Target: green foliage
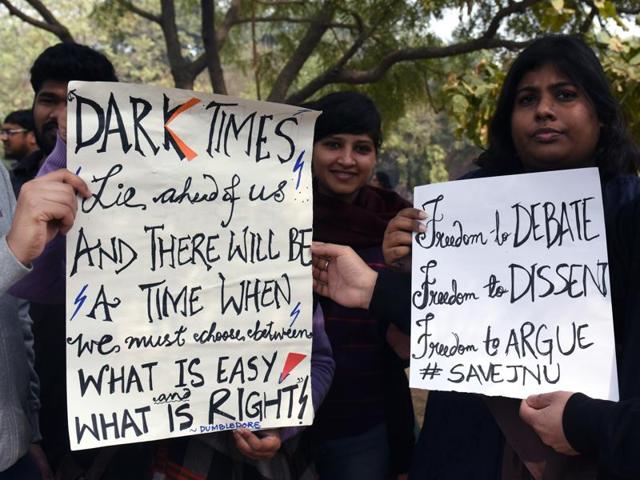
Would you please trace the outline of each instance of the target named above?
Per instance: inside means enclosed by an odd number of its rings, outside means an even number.
[[[455,131],[459,138],[468,138],[479,147],[487,144],[487,127],[503,80],[509,65],[517,53],[500,50],[473,55],[472,67],[466,69],[454,64],[448,72],[447,79],[436,93],[446,112],[455,120]],[[614,93],[620,101],[635,139],[640,143],[640,39],[630,36],[625,39],[602,31],[598,34],[588,33],[585,38],[595,50],[610,80]],[[579,5],[575,2],[551,0],[548,3],[534,8],[533,15],[542,26],[546,26],[555,31],[571,32],[571,24],[564,15],[575,15]],[[614,3],[609,1],[593,2],[600,10],[603,17],[619,20],[616,15]],[[559,23],[555,24],[558,18],[564,19]]]
[[[455,120],[455,132],[458,137],[466,137],[478,146],[487,145],[487,135],[488,121],[492,114],[505,74],[505,70],[492,62],[488,55],[483,54],[470,69],[457,73],[451,71],[441,93],[444,98],[444,105],[447,106],[447,110]]]
[[[380,168],[388,173],[402,185],[409,189],[417,185],[440,182],[455,178],[469,169],[478,152],[468,141],[456,139],[452,133],[452,125],[446,115],[437,114],[426,105],[413,107],[392,126],[387,125],[385,129],[385,139],[380,157]]]
[[[312,99],[336,90],[358,90],[373,96],[383,115],[387,140],[383,160],[408,186],[458,176],[477,153],[470,145],[486,145],[487,126],[505,73],[516,52],[504,49],[494,49],[425,60],[418,58],[397,63],[373,83],[329,84],[312,94]],[[509,0],[329,0],[333,9],[331,24],[288,88],[289,95],[301,89],[318,76],[338,66],[357,73],[375,69],[390,53],[417,47],[434,47],[480,38],[497,13],[516,4]],[[638,0],[545,0],[504,19],[496,37],[523,42],[545,32],[582,32],[597,51],[636,136],[640,140],[640,39],[606,32],[609,26],[623,23],[615,5],[635,6]],[[324,1],[305,2],[244,0],[239,15],[243,20],[231,29],[220,54],[230,95],[266,98],[279,74],[295,53]],[[119,0],[44,0],[46,4],[77,40],[106,53],[113,61],[122,81],[169,86],[173,85],[164,35],[159,25],[134,13]],[[0,6],[0,39],[6,47],[0,54],[0,109],[3,113],[32,104],[28,68],[42,49],[58,42],[57,38],[10,15]],[[175,0],[176,20],[182,55],[188,63],[204,53],[201,35],[200,4],[199,0]],[[443,41],[433,32],[433,22],[451,13],[453,8],[458,17],[451,40]],[[132,5],[154,15],[160,15],[159,0],[133,0]],[[232,0],[216,0],[216,25],[220,27]],[[212,91],[206,70],[196,79],[195,90]],[[24,0],[14,0],[14,4],[26,13],[38,17]],[[344,63],[339,62],[359,38],[363,43]],[[640,17],[624,19],[640,24]]]
[[[10,112],[17,109],[29,108],[33,100],[33,93],[29,81],[29,68],[41,51],[52,43],[56,43],[51,35],[41,30],[36,29],[8,15],[5,10],[0,10],[0,44],[6,46],[0,52],[0,99],[0,112],[3,119]]]
[[[618,38],[604,33],[597,36],[594,46],[598,52],[605,71],[610,79],[613,90],[623,108],[629,127],[636,141],[640,144],[640,39],[633,37],[623,42]]]

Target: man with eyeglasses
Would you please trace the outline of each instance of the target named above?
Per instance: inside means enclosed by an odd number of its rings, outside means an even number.
[[[23,184],[35,177],[44,158],[44,156],[37,143],[36,139],[33,115],[31,110],[17,110],[7,115],[0,129],[0,138],[4,147],[4,154],[5,158],[16,162],[11,171],[11,180],[14,192],[17,197]]]
[[[32,271],[11,287],[10,293],[31,302],[30,313],[34,327],[35,368],[40,380],[40,427],[42,435],[41,444],[51,469],[58,478],[81,478],[85,472],[108,469],[109,474],[99,478],[143,478],[149,468],[144,462],[149,458],[146,444],[135,444],[112,451],[98,449],[90,451],[70,452],[67,424],[65,359],[65,243],[64,236],[58,235],[48,243],[43,253],[34,261]],[[40,168],[35,182],[52,174],[71,174],[66,169],[66,123],[68,83],[73,80],[92,81],[118,81],[113,65],[104,55],[86,46],[73,43],[60,43],[44,50],[36,59],[30,71],[30,79],[34,92],[33,113],[37,143],[47,157]]]

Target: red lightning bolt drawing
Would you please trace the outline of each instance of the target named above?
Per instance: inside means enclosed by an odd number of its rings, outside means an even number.
[[[281,383],[288,377],[290,373],[307,355],[298,353],[289,353],[286,358],[284,366],[279,378],[279,383]]]

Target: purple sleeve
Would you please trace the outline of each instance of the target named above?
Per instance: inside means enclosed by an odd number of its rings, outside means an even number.
[[[317,411],[328,391],[332,381],[335,365],[329,340],[324,328],[324,317],[321,306],[318,304],[313,317],[313,337],[311,361],[311,371],[312,399],[314,411]],[[305,427],[288,427],[280,429],[281,440],[284,441],[296,435],[302,431]]]
[[[62,168],[66,168],[67,164],[66,145],[65,141],[60,137],[58,136],[54,149],[42,164],[37,174],[38,177],[52,172]]]
[[[39,303],[54,304],[65,304],[65,289],[66,275],[65,271],[66,257],[66,237],[58,235],[46,246],[42,254],[32,262],[33,267],[32,271],[18,282],[10,289],[10,293],[15,296]],[[62,168],[66,168],[66,143],[58,136],[55,148],[42,165],[37,175],[38,177]]]

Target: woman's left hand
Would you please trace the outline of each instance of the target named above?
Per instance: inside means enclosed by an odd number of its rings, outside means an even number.
[[[258,435],[246,429],[238,429],[233,431],[234,440],[237,448],[244,455],[255,460],[267,460],[273,458],[276,453],[280,449],[281,443],[280,435],[277,429],[261,430]]]
[[[564,433],[562,422],[563,414],[566,403],[573,394],[572,392],[560,391],[555,392],[530,396],[526,399],[522,400],[520,408],[520,416],[522,420],[533,428],[543,442],[559,453],[567,455],[579,455],[569,443]]]

